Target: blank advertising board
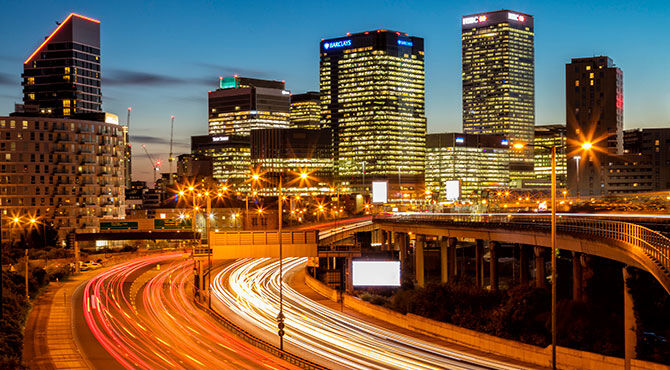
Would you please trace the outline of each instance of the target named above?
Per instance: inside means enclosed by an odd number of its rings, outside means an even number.
[[[354,286],[363,286],[396,287],[400,286],[400,261],[352,261],[353,283]]]

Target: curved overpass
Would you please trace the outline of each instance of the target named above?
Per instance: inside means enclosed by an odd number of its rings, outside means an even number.
[[[557,242],[558,248],[607,258],[646,270],[654,276],[670,295],[670,239],[657,232],[634,223],[595,218],[559,215],[557,227]],[[485,214],[479,215],[416,213],[398,213],[394,214],[374,216],[374,222],[381,230],[404,233],[410,232],[425,235],[462,238],[467,238],[550,247],[550,215]]]

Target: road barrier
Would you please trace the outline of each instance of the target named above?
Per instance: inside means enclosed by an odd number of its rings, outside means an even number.
[[[280,350],[279,347],[272,344],[257,337],[240,327],[217,312],[195,299],[196,304],[200,306],[201,309],[205,311],[221,325],[225,328],[244,340],[248,343],[281,359],[291,364],[307,370],[325,370],[329,369],[325,367],[283,350]]]

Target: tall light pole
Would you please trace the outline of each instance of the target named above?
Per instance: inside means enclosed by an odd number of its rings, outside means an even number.
[[[556,361],[557,330],[557,254],[556,231],[556,226],[557,222],[556,215],[556,151],[557,145],[550,146],[536,145],[532,145],[520,143],[515,143],[512,148],[519,149],[526,147],[538,147],[551,150],[551,255],[551,261],[552,271],[551,276],[552,280],[551,321],[552,347],[552,367],[554,370],[557,368]],[[586,142],[581,145],[584,150],[589,150],[593,144]]]

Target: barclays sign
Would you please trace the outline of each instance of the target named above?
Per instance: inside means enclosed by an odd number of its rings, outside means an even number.
[[[350,39],[345,39],[347,40],[342,40],[330,42],[324,42],[323,47],[326,50],[351,46],[352,44],[352,40]]]

